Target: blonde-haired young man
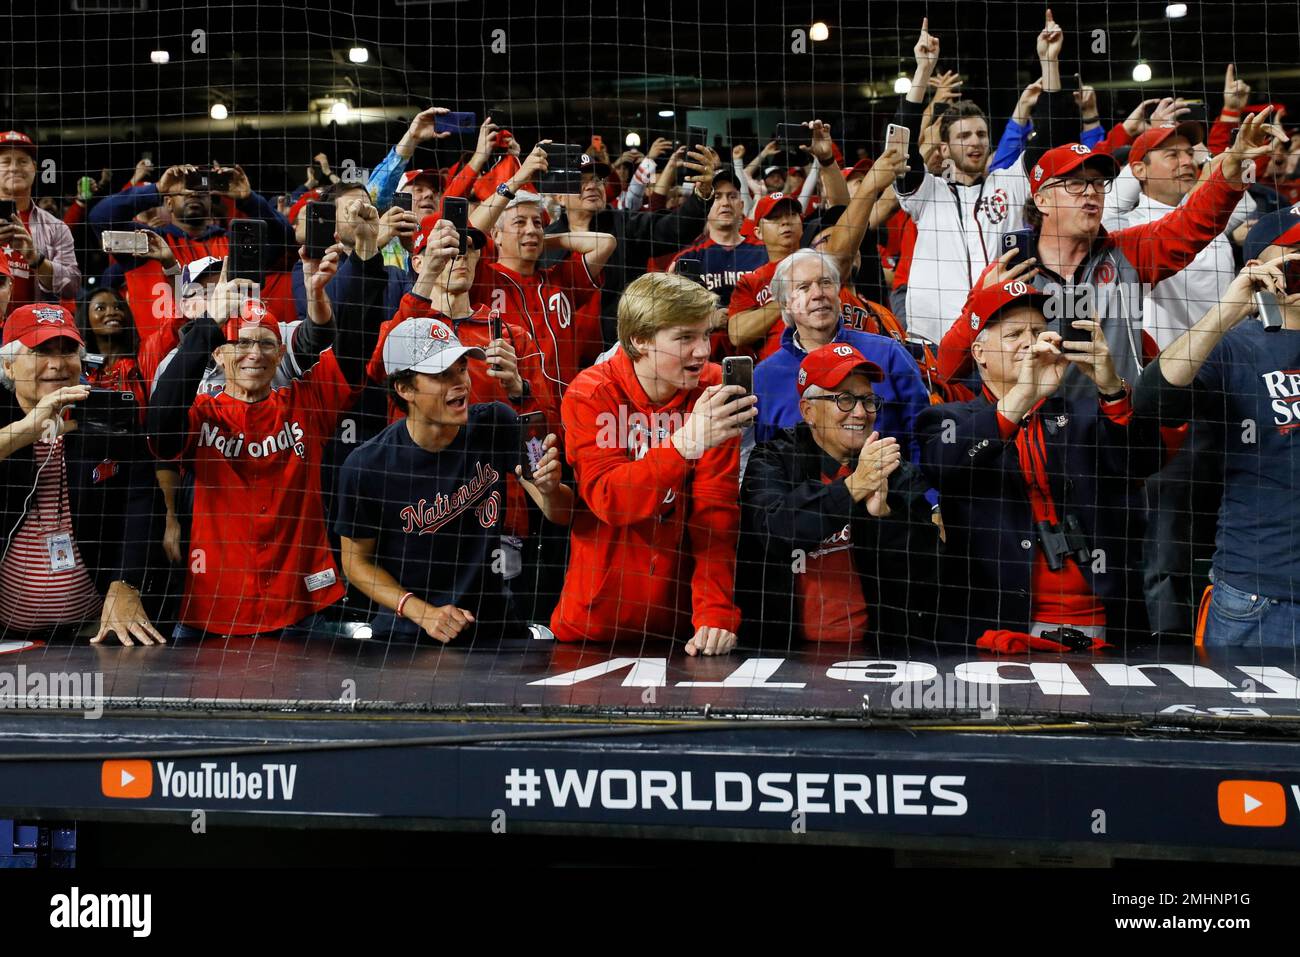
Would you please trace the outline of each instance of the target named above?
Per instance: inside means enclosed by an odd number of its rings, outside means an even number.
[[[735,547],[739,528],[738,484],[740,432],[756,415],[756,399],[738,386],[722,386],[720,367],[708,362],[710,319],[717,306],[716,296],[685,277],[652,272],[635,280],[624,292],[618,308],[619,349],[611,360],[583,371],[572,382],[561,405],[567,456],[576,476],[579,501],[572,524],[570,565],[561,598],[552,618],[552,630],[560,641],[689,636],[687,654],[723,654],[733,649],[741,616],[734,602]]]

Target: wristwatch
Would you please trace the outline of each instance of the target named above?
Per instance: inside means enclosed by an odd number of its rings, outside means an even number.
[[[516,195],[516,193],[510,190],[506,184],[502,183],[496,189],[496,193],[510,201],[514,199]]]
[[[1111,394],[1103,394],[1099,392],[1099,398],[1101,402],[1106,403],[1116,402],[1121,400],[1127,396],[1129,392],[1129,386],[1125,380],[1121,378],[1121,384],[1118,392]]]

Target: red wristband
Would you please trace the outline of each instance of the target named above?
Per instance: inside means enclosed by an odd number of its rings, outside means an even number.
[[[403,609],[406,603],[410,598],[414,597],[414,593],[408,591],[400,598],[396,606],[395,612],[398,617],[402,616]]]

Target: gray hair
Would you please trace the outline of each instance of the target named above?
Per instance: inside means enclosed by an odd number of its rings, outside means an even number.
[[[769,288],[774,300],[780,307],[783,320],[787,326],[793,327],[794,321],[787,308],[792,287],[791,274],[798,263],[815,259],[821,262],[823,271],[832,278],[838,287],[841,280],[840,270],[835,260],[831,255],[816,250],[804,248],[796,251],[779,263],[769,283]]]
[[[7,364],[15,360],[25,353],[26,348],[19,340],[15,340],[0,347],[0,385],[11,392],[15,391],[15,384],[7,369]],[[79,358],[84,362],[87,353],[83,345],[78,351]]]
[[[824,396],[830,396],[836,393],[814,384],[809,384],[805,389],[801,397],[803,399],[812,399]]]

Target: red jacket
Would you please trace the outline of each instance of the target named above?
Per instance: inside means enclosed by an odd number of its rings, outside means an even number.
[[[732,440],[689,463],[669,441],[706,387],[721,382],[720,366],[706,364],[698,386],[657,407],[647,397],[626,354],[620,348],[612,359],[584,371],[570,384],[562,403],[567,458],[574,470],[579,501],[572,524],[569,570],[550,625],[559,641],[605,641],[646,636],[687,637],[702,626],[737,631],[741,618],[733,597],[739,518],[739,439]],[[691,631],[686,629],[689,606]]]

